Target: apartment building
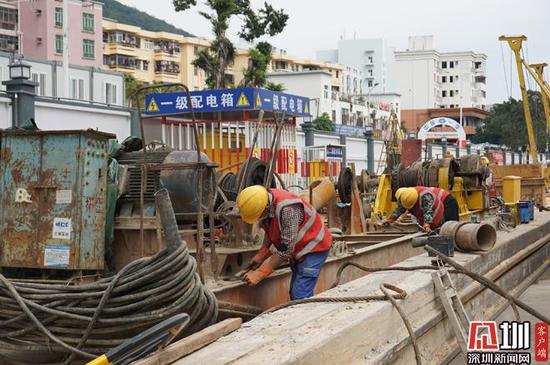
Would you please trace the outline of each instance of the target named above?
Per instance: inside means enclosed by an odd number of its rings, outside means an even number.
[[[269,81],[282,84],[287,92],[311,98],[311,113],[314,119],[326,112],[336,126],[336,131],[341,134],[361,136],[367,126],[372,127],[376,132],[386,129],[390,114],[393,109],[399,115],[400,94],[373,94],[368,97],[348,97],[331,93],[330,88],[334,81],[334,75],[326,70],[307,70],[291,72],[273,72],[268,74]]]
[[[110,70],[123,72],[132,75],[138,80],[149,83],[176,82],[181,82],[194,91],[205,87],[205,75],[201,70],[193,66],[192,62],[199,50],[208,47],[208,41],[199,38],[187,37],[175,34],[163,32],[152,32],[144,30],[139,27],[124,24],[103,19],[103,67]]]
[[[92,67],[72,65],[69,68],[70,93],[66,98],[62,93],[64,80],[63,73],[63,69],[60,63],[56,61],[40,60],[26,57],[23,61],[31,66],[31,80],[37,82],[36,95],[40,97],[58,99],[62,98],[85,103],[96,103],[123,106],[125,104],[124,95],[124,78],[122,74],[103,70]],[[9,71],[8,66],[10,63],[11,53],[0,52],[0,91],[5,89],[1,82],[9,79]]]
[[[402,115],[406,128],[410,131],[416,131],[428,120],[438,117],[449,117],[459,122],[462,114],[462,124],[468,136],[474,134],[476,127],[480,125],[487,114],[486,83],[486,55],[471,51],[451,52],[440,52],[434,49],[433,36],[409,37],[409,46],[407,50],[395,52],[395,78],[397,82],[397,90],[402,96]]]
[[[4,1],[0,0],[0,51],[7,52],[15,52],[19,50],[18,39],[18,12],[16,3],[9,1]]]
[[[64,49],[64,27],[68,27],[67,35],[69,64],[74,65],[94,67],[100,68],[102,64],[102,32],[101,27],[103,11],[102,3],[94,1],[68,0],[68,14],[64,14],[63,2],[56,0],[34,0],[19,2],[20,12],[19,16],[21,33],[21,41],[20,52],[26,57],[45,60],[62,62]]]
[[[394,63],[394,48],[389,46],[385,40],[380,38],[374,38],[370,39],[358,39],[340,40],[337,45],[336,49],[318,51],[316,54],[316,59],[324,62],[330,62],[349,66],[358,70],[362,75],[362,92],[366,93],[370,90],[381,93],[390,93],[395,91],[395,85],[392,71]]]

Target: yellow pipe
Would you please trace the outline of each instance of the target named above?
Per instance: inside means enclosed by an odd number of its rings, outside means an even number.
[[[336,195],[335,186],[329,178],[324,178],[314,181],[311,185],[313,190],[312,191],[312,197],[313,202],[310,202],[309,189],[304,190],[300,195],[302,199],[308,202],[317,210],[318,210],[326,206]]]
[[[527,37],[523,36],[516,36],[512,37],[500,36],[499,41],[507,41],[515,56],[520,87],[522,94],[522,96],[525,118],[529,141],[529,149],[532,160],[534,163],[538,163],[538,157],[536,141],[533,128],[532,117],[530,112],[527,92],[523,70],[523,61],[520,54],[523,41],[527,40]],[[532,72],[528,66],[528,71]]]

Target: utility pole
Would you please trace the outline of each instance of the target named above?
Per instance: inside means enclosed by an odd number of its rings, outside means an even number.
[[[63,88],[63,98],[69,98],[69,0],[63,0],[63,17],[62,15],[63,23],[63,81],[64,79]]]
[[[520,53],[522,48],[522,43],[527,40],[527,36],[500,36],[499,41],[506,41],[512,50],[515,56],[520,88],[522,93],[522,97],[525,117],[526,126],[528,134],[530,154],[534,164],[538,162],[538,157],[536,141],[534,133],[531,113],[529,108],[529,104],[523,69],[523,61]]]
[[[372,91],[375,87],[379,85],[379,83],[375,83],[372,87],[370,87],[367,93],[367,101],[366,99],[367,105],[368,123],[369,125],[371,121],[370,110],[370,95]],[[374,131],[374,123],[372,126]]]

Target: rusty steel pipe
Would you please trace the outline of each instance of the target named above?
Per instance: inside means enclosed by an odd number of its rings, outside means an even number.
[[[304,191],[300,194],[300,198],[301,198],[309,203],[317,210],[318,210],[326,206],[336,195],[336,191],[333,182],[328,178],[322,178],[324,179],[317,180],[311,184],[311,198],[310,195],[310,189]]]
[[[447,221],[441,226],[439,234],[443,236],[450,236],[454,237],[456,243],[457,239],[457,233],[459,228],[468,223],[469,222],[451,221]]]
[[[488,251],[493,247],[496,241],[496,231],[494,227],[488,223],[474,224],[468,223],[458,228],[456,235],[456,243],[459,248],[465,251]]]

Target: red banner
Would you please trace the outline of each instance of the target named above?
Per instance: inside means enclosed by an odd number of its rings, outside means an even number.
[[[492,154],[493,160],[494,162],[499,163],[504,163],[504,153],[502,152],[493,152]]]
[[[549,338],[548,334],[549,326],[547,323],[541,322],[537,322],[535,325],[535,350],[534,348],[535,361],[540,362],[546,362],[549,360],[549,356],[548,352],[549,348],[548,340]]]

